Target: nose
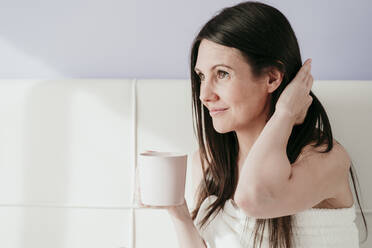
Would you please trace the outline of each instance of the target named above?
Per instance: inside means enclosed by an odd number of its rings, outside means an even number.
[[[199,98],[204,105],[206,105],[205,103],[217,100],[218,99],[218,95],[214,92],[214,90],[212,86],[206,82],[205,83],[203,82],[200,87],[200,96]]]

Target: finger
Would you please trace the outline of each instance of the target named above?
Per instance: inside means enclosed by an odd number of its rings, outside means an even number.
[[[308,62],[304,65],[305,67],[307,76],[308,75],[311,73],[311,64],[312,63]]]
[[[148,153],[152,154],[155,153],[159,153],[157,151],[149,150],[145,150],[144,153]]]
[[[309,97],[308,104],[307,103],[308,107],[312,104],[313,99],[310,95]]]
[[[310,75],[309,89],[311,89],[313,85],[314,81],[314,79],[312,75]]]
[[[309,59],[308,59],[303,63],[306,64],[311,64],[312,60],[310,57]]]
[[[309,74],[311,66],[311,59],[306,60],[305,62],[300,69],[296,75],[296,78],[300,80],[300,81],[304,81],[307,75]]]
[[[146,207],[146,205],[142,203],[141,199],[140,194],[136,194],[135,200],[135,204],[136,204],[141,207]]]
[[[307,80],[306,87],[307,85],[307,93],[309,94],[313,85],[314,80],[311,74],[310,74]]]
[[[306,70],[309,69],[310,65],[311,67],[311,59],[308,59],[303,63],[301,68],[306,69]]]
[[[135,204],[136,204],[141,207],[145,207],[146,206],[142,203],[141,198],[140,190],[139,179],[138,173],[137,173],[136,173],[136,177],[135,190]],[[138,167],[136,171],[137,172],[138,169]]]
[[[165,206],[157,206],[147,205],[143,205],[147,208],[156,209],[163,209],[167,207]]]
[[[310,74],[312,62],[312,59],[310,58],[306,60],[304,64],[306,64],[306,65],[308,69]]]

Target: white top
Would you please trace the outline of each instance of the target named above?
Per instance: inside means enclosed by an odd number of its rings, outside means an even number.
[[[354,248],[359,247],[359,235],[357,227],[354,221],[356,217],[355,208],[355,203],[351,208],[330,209],[312,208],[298,213],[294,215],[293,228],[295,247],[308,248],[330,248],[334,247],[341,248]],[[249,248],[253,247],[253,234],[255,218],[246,216],[244,212],[234,204],[232,199],[227,200],[223,209],[219,212],[216,217],[214,212],[204,226],[200,230],[199,222],[206,213],[207,207],[217,199],[217,196],[211,195],[204,200],[194,221],[195,226],[206,243],[208,248]],[[268,237],[268,228],[266,224],[262,244],[262,248],[269,248]],[[248,221],[245,236],[242,235],[246,217]],[[260,238],[256,240],[259,242]]]

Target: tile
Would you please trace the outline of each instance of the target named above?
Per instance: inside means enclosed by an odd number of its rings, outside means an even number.
[[[146,149],[174,151],[184,152],[188,153],[194,150],[197,145],[197,142],[194,136],[192,123],[191,94],[191,86],[189,80],[138,80],[137,88],[138,92],[138,152]]]
[[[97,80],[82,79],[78,80],[1,80],[0,85],[0,137],[0,203],[19,202],[33,202],[87,205],[102,204],[130,204],[131,198],[132,179],[131,175],[132,171],[131,163],[133,156],[133,137],[132,85],[130,80]]]
[[[0,230],[1,236],[0,243],[0,247],[19,248],[77,248],[86,247],[95,248],[110,247],[114,248],[129,247],[130,242],[129,231],[129,210],[108,210],[86,209],[37,208],[12,208],[2,207],[0,210]]]
[[[136,245],[135,248],[161,247],[179,247],[177,238],[177,234],[175,230],[170,216],[166,210],[162,209],[143,209],[139,210],[136,210],[136,229],[135,227],[136,237],[135,241]]]

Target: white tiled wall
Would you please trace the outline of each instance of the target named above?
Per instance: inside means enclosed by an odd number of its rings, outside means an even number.
[[[189,153],[188,160],[190,162],[191,156],[192,151],[196,150],[197,144],[193,135],[191,101],[191,86],[189,82],[185,80],[141,80],[137,82],[138,104],[137,108],[138,124],[138,131],[137,129],[139,151],[144,150],[160,150],[186,152]],[[169,214],[164,210],[156,210],[140,210],[136,211],[136,247],[140,248],[157,247],[178,247],[178,242]],[[190,203],[190,196],[191,168],[189,163],[187,171],[186,196],[186,200]]]
[[[133,155],[132,126],[132,84],[130,80],[1,80],[0,86],[0,204],[14,206],[0,208],[0,247],[13,248],[35,248],[64,247],[68,248],[95,247],[112,247],[129,246],[130,236],[130,211],[109,209],[103,207],[131,206],[132,175],[131,162]],[[35,207],[48,204],[58,208]],[[23,207],[22,204],[33,204],[32,207]]]
[[[187,152],[189,157],[197,147],[192,127],[191,88],[189,80],[121,80],[89,79],[67,80],[0,80],[0,247],[9,248],[121,248],[178,247],[177,238],[167,211],[160,209],[134,209],[132,203],[136,154],[145,149]],[[362,202],[371,231],[372,223],[372,185],[371,180],[372,172],[370,159],[372,134],[370,130],[372,119],[372,82],[342,81],[315,81],[312,90],[319,97],[328,113],[335,136],[346,148],[352,157],[362,190]],[[191,182],[191,163],[188,164],[186,186],[186,199],[188,203],[193,200],[190,194]],[[362,239],[364,232],[359,212],[357,222]],[[360,247],[372,247],[372,237]]]
[[[372,117],[372,81],[315,81],[312,90],[322,103],[326,111],[332,126],[333,135],[346,149],[351,157],[354,166],[360,183],[361,191],[358,192],[369,229],[369,236],[367,241],[360,246],[362,248],[368,248],[372,247],[372,190],[372,161],[371,157],[372,149],[372,133],[371,129]],[[356,205],[357,215],[356,223],[358,227],[361,241],[365,238],[365,229],[358,205]],[[352,189],[354,188],[350,179]],[[357,188],[359,183],[355,182]]]

